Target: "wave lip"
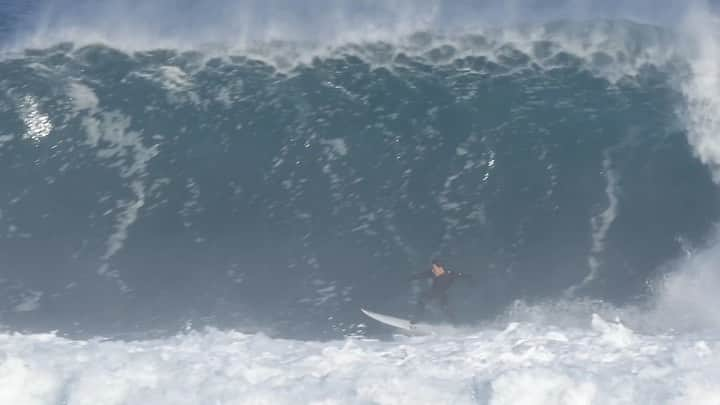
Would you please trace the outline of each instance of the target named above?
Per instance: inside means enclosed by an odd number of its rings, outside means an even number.
[[[91,46],[101,46],[132,54],[164,49],[179,52],[201,52],[207,59],[240,55],[262,61],[282,71],[289,71],[296,67],[312,65],[316,59],[358,57],[374,66],[384,66],[413,61],[440,66],[461,63],[467,57],[484,57],[495,63],[511,66],[534,65],[550,68],[564,65],[573,61],[613,79],[634,74],[640,69],[649,65],[663,66],[676,64],[683,55],[683,40],[674,29],[649,25],[626,20],[597,19],[585,21],[559,20],[547,23],[517,24],[503,27],[477,26],[448,31],[424,27],[414,27],[401,31],[361,33],[331,36],[320,39],[304,39],[295,36],[281,37],[268,37],[238,40],[235,36],[226,37],[218,36],[206,41],[178,40],[150,35],[146,38],[136,38],[130,35],[112,35],[87,28],[71,27],[61,28],[47,32],[39,31],[5,46],[5,55],[17,55],[28,49],[48,49],[63,44],[79,49]]]

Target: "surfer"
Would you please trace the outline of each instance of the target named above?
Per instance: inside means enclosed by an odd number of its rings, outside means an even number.
[[[422,293],[417,304],[415,315],[411,320],[411,324],[415,324],[421,318],[425,311],[426,306],[429,302],[437,300],[440,304],[443,311],[451,322],[455,324],[455,317],[449,308],[448,301],[447,291],[456,279],[461,278],[470,278],[470,275],[459,272],[455,272],[448,270],[437,260],[433,260],[431,269],[419,272],[413,275],[410,280],[426,279],[431,278],[432,282],[430,289]]]

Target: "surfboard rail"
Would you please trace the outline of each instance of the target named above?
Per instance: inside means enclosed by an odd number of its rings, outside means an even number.
[[[412,334],[423,335],[434,334],[432,325],[424,323],[411,323],[410,320],[367,310],[364,307],[359,309],[367,316],[383,324],[397,328]]]

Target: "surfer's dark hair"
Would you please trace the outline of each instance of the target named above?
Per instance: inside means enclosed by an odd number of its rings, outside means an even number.
[[[438,259],[437,258],[433,258],[431,261],[431,264],[434,265],[438,266],[443,267],[443,266],[442,262]]]

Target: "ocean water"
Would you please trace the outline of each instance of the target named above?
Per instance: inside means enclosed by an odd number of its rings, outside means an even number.
[[[283,2],[241,2],[225,11],[214,3],[202,10],[182,2],[142,6],[129,2],[1,3],[0,112],[0,404],[640,404],[720,404],[719,243],[720,183],[720,50],[712,4],[655,9],[641,2],[569,9],[569,13],[553,13],[551,7],[517,3],[516,13],[493,4],[422,2],[425,9],[407,2],[317,2],[304,10]],[[449,293],[458,324],[450,327],[434,307],[427,320],[438,325],[434,336],[408,337],[362,316],[360,308],[406,317],[426,285],[407,280],[434,258],[473,276],[473,283],[458,282]]]

